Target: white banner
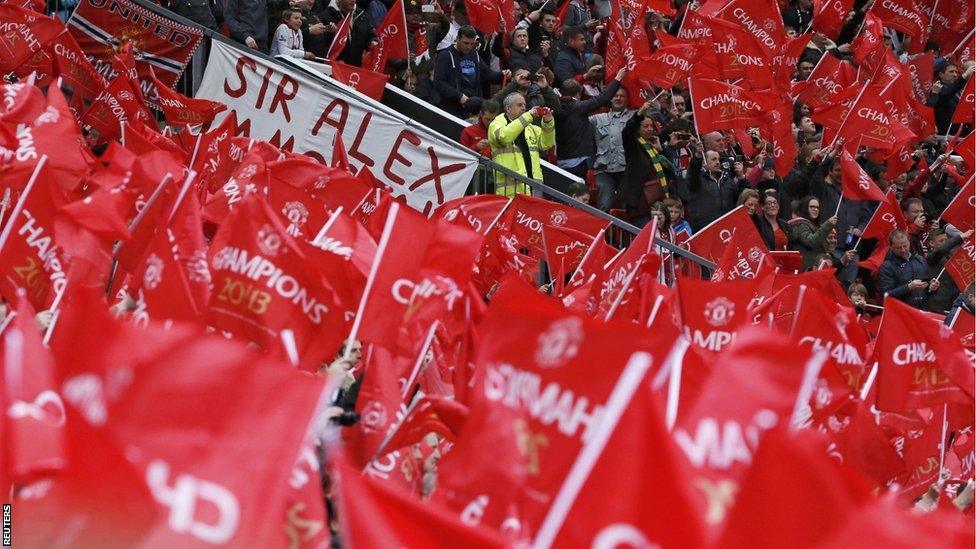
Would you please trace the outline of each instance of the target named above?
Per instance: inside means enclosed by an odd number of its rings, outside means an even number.
[[[367,98],[356,98],[328,86],[297,70],[252,55],[214,39],[205,75],[195,97],[223,102],[230,108],[217,118],[218,123],[231,111],[236,113],[241,135],[267,141],[281,148],[308,154],[326,163],[331,160],[335,133],[340,132],[351,163],[357,169],[364,166],[379,180],[390,186],[395,196],[405,195],[409,205],[428,215],[441,204],[463,195],[477,168],[476,154],[442,141],[431,131],[421,127],[407,128],[401,120],[385,111],[385,107]]]

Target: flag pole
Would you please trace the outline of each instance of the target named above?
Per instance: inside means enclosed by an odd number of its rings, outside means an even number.
[[[642,256],[637,263],[623,284],[620,291],[608,311],[604,320],[605,322],[609,322],[613,315],[619,307],[622,302],[624,297],[629,289],[632,282],[644,261],[644,256]]]
[[[47,161],[47,155],[43,154],[40,158],[18,199],[13,209],[9,218],[0,233],[0,251],[2,251],[12,231],[17,218],[23,209],[27,199],[35,184],[40,173]]]
[[[602,420],[598,423],[592,436],[577,456],[572,466],[542,523],[532,544],[533,549],[547,549],[552,546],[580,492],[604,450],[634,394],[641,385],[652,362],[651,354],[638,352],[632,355],[615,385],[606,403]]]
[[[661,306],[665,297],[660,295],[656,297],[649,316],[646,322],[646,327],[650,328],[655,320]]]
[[[167,173],[157,186],[143,207],[129,225],[128,229],[131,233],[136,230],[148,213],[149,210],[159,198],[166,187],[173,178],[172,174]],[[117,257],[124,243],[120,241],[113,246],[113,258]]]
[[[338,218],[339,214],[342,212],[343,208],[342,206],[338,206],[331,216],[323,225],[315,237],[311,242],[312,245],[317,245],[320,240],[325,237],[329,230]]]
[[[801,427],[800,420],[801,414],[808,405],[809,400],[815,388],[815,384],[823,366],[826,362],[828,355],[825,351],[821,350],[808,360],[805,366],[804,373],[791,416],[790,429],[794,433]]]
[[[948,405],[944,403],[944,410],[940,444],[939,442],[940,461],[939,465],[940,479],[944,468],[944,459],[946,452],[946,447],[945,449],[948,427]]]
[[[377,276],[379,267],[384,255],[390,239],[393,228],[395,224],[399,209],[399,204],[396,202],[391,202],[390,207],[380,239],[378,243],[376,252],[357,310],[350,333],[344,346],[343,353],[343,358],[349,358],[351,351],[351,346],[348,342],[355,341],[360,328],[365,307],[367,303],[370,292]]]
[[[690,341],[684,337],[679,337],[678,341],[676,341],[674,347],[666,360],[666,365],[670,368],[668,377],[669,381],[665,414],[665,421],[668,432],[672,432],[676,423],[677,415],[680,399],[680,392],[683,369],[683,359],[685,354],[690,346]]]
[[[7,211],[10,206],[11,198],[11,187],[5,188],[2,200],[0,200],[0,226],[2,226]]]
[[[433,341],[436,334],[436,330],[440,322],[435,320],[431,325],[416,358],[412,369],[405,382],[401,397],[402,399],[406,399],[410,388],[419,376],[423,367],[424,359]]]

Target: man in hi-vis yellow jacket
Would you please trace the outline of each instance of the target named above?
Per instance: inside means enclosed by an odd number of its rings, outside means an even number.
[[[491,122],[488,129],[488,138],[492,151],[492,160],[501,165],[528,178],[539,181],[543,179],[540,163],[540,154],[555,145],[555,126],[552,114],[548,108],[538,107],[526,112],[526,98],[518,93],[512,93],[503,100],[504,111]],[[532,194],[528,185],[499,172],[496,175],[496,194],[512,197],[517,193]],[[541,119],[541,127],[532,122]]]

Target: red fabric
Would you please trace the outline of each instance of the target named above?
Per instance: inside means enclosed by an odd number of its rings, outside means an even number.
[[[150,78],[159,94],[158,103],[162,109],[168,123],[172,125],[183,124],[209,124],[218,113],[226,109],[226,105],[203,99],[189,98],[175,91],[167,86],[157,78],[151,66],[149,70]]]
[[[377,42],[364,54],[362,66],[364,70],[380,73],[385,73],[387,62],[392,59],[406,59],[409,54],[408,40],[409,34],[405,16],[404,0],[395,0],[380,24],[375,30]],[[335,71],[335,63],[332,70]]]
[[[976,107],[976,79],[970,78],[967,82],[965,87],[962,92],[959,102],[954,112],[951,123],[972,124],[976,115],[976,110],[973,109]]]
[[[974,221],[974,208],[976,208],[976,188],[974,185],[976,178],[970,177],[969,181],[961,188],[955,197],[942,213],[941,218],[950,223],[959,230],[964,232],[976,228],[976,221]]]
[[[744,91],[741,87],[715,80],[701,79],[693,77],[689,80],[689,92],[691,96],[696,125],[699,133],[758,125],[763,115],[769,108],[769,97],[764,93]]]
[[[970,237],[962,242],[950,256],[945,266],[946,272],[948,272],[959,289],[964,289],[970,284],[976,281],[976,272],[976,242],[975,235],[970,235]]]
[[[888,0],[883,2],[877,2],[872,7],[870,13],[880,19],[887,26],[913,37],[922,35],[929,24],[928,18],[917,10],[915,2],[910,0]]]
[[[734,209],[696,233],[688,241],[693,252],[713,262],[718,262],[723,254],[734,233],[738,234],[742,248],[766,250],[767,248],[746,209],[742,206]]]
[[[877,407],[882,410],[896,412],[950,403],[970,404],[973,400],[973,370],[960,342],[951,330],[917,310],[891,297],[886,297],[884,304],[884,313],[875,349],[875,357],[879,365],[877,380]]]
[[[339,56],[342,52],[350,37],[351,29],[351,22],[355,9],[343,18],[334,36],[326,55],[326,59],[334,64]]]
[[[490,146],[480,149],[477,146],[480,141],[488,139],[487,128],[479,119],[477,122],[469,125],[462,130],[460,137],[461,144],[468,148],[485,157],[491,158],[492,154]]]
[[[812,23],[812,28],[817,31],[822,33],[833,39],[837,38],[849,14],[853,7],[854,0],[816,0],[814,4],[815,8]]]
[[[724,349],[733,342],[739,329],[752,321],[746,310],[757,288],[757,279],[734,280],[715,282],[679,277],[676,287],[680,303],[682,323],[686,335],[691,339],[692,345],[716,353]]]
[[[842,192],[843,196],[849,200],[858,200],[881,201],[885,200],[885,195],[877,185],[846,150],[840,154]]]
[[[498,7],[492,0],[465,0],[464,3],[470,24],[487,36],[492,34],[498,31],[501,17]],[[571,2],[567,1],[564,5],[568,6]],[[562,20],[557,13],[557,18],[561,22]]]
[[[0,19],[8,25],[0,39],[0,69],[4,72],[12,71],[28,60],[58,36],[64,29],[63,23],[51,17],[43,15],[35,11],[9,3],[0,4]]]
[[[389,76],[380,72],[370,70],[345,64],[335,60],[332,65],[332,76],[338,81],[354,89],[375,100],[379,101],[383,94]]]

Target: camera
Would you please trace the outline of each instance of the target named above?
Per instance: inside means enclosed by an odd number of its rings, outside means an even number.
[[[353,411],[346,410],[329,420],[333,422],[345,427],[351,426],[359,422],[360,418],[360,414]]]

